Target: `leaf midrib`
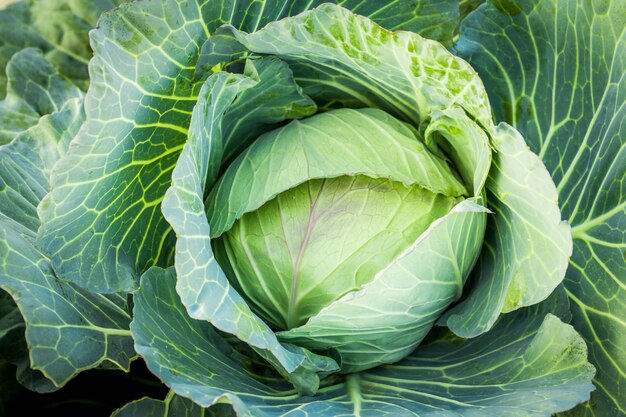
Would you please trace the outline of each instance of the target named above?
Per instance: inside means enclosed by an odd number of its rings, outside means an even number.
[[[295,261],[292,270],[291,288],[287,316],[287,328],[290,329],[298,326],[297,301],[299,287],[299,283],[301,263],[312,232],[313,227],[316,219],[315,212],[318,203],[326,183],[325,178],[321,183],[316,196],[310,207],[308,224],[306,233],[301,243],[296,260]]]

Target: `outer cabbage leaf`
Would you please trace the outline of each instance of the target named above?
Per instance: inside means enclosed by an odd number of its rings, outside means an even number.
[[[8,293],[3,291],[0,295],[0,361],[5,360],[16,367],[11,378],[16,380],[22,385],[33,391],[44,393],[55,391],[57,387],[39,371],[31,368],[28,347],[25,338],[25,322],[17,306]]]
[[[26,47],[37,47],[45,53],[47,59],[63,76],[71,79],[73,83],[85,90],[88,85],[87,63],[92,54],[89,44],[88,31],[94,27],[98,16],[105,10],[110,9],[123,0],[26,0],[17,2],[0,11],[0,99],[6,94],[6,79],[3,71],[12,55]]]
[[[27,48],[13,55],[7,66],[7,94],[4,100],[0,101],[0,145],[8,143],[16,136],[30,127],[36,124],[41,116],[60,110],[61,106],[67,101],[82,95],[79,89],[57,73],[52,66],[36,48]]]
[[[440,43],[425,39],[417,34],[403,31],[389,32],[365,17],[355,15],[347,10],[328,3],[313,10],[282,20],[251,34],[234,31],[238,40],[252,52],[277,56],[289,64],[299,85],[322,107],[366,107],[379,108],[396,117],[417,126],[428,118],[434,109],[442,110],[456,104],[476,119],[479,124],[485,127],[491,127],[491,111],[487,95],[479,78],[467,63],[448,52]]]
[[[220,25],[227,23],[246,31],[252,31],[288,14],[315,4],[281,0],[249,1],[192,0],[143,0],[122,5],[114,11],[102,14],[98,29],[90,33],[95,56],[91,64],[91,86],[86,101],[87,121],[77,136],[67,157],[61,160],[52,178],[52,192],[42,204],[43,229],[40,245],[50,255],[55,269],[62,278],[102,293],[136,289],[139,274],[152,265],[166,265],[171,263],[173,235],[169,226],[160,213],[160,203],[169,184],[169,178],[187,135],[191,112],[202,84],[195,78],[195,65],[204,42]],[[398,0],[363,4],[357,0],[343,3],[371,16],[377,14],[380,21],[396,28],[419,29],[423,21],[415,18],[417,10]],[[450,6],[449,2],[424,2],[418,4],[432,4],[435,11]]]
[[[219,404],[207,410],[194,403],[190,400],[176,395],[172,392],[163,400],[157,400],[149,398],[144,398],[128,404],[113,413],[110,417],[226,417],[232,415],[227,408],[220,408]]]
[[[91,293],[56,278],[48,258],[39,251],[35,243],[35,234],[39,225],[36,208],[39,201],[49,190],[48,174],[55,158],[62,154],[69,141],[83,121],[82,100],[75,99],[68,102],[60,111],[41,118],[39,123],[17,137],[9,144],[0,147],[0,287],[10,293],[23,316],[26,342],[24,342],[24,327],[15,330],[11,339],[14,347],[11,360],[18,365],[18,378],[31,388],[41,391],[49,391],[61,386],[79,372],[109,362],[120,368],[128,370],[130,360],[135,356],[128,328],[130,319],[124,294],[107,297]],[[28,343],[29,355],[18,350]],[[42,379],[38,372],[28,370],[29,366],[43,374],[49,381]]]
[[[573,328],[547,312],[551,311],[566,318],[567,300],[563,297],[504,316],[489,334],[464,342],[448,334],[419,349],[404,361],[370,371],[346,376],[344,380],[329,380],[315,396],[299,396],[287,387],[263,383],[239,363],[230,358],[216,342],[214,330],[207,322],[190,319],[175,290],[175,277],[172,270],[153,268],[144,274],[136,300],[132,330],[137,349],[144,357],[149,368],[176,393],[206,407],[229,403],[237,415],[258,417],[307,415],[311,417],[332,415],[391,416],[481,416],[488,415],[509,416],[549,416],[554,412],[568,409],[589,397],[594,370],[587,362],[585,344]]]
[[[185,146],[172,175],[172,184],[163,203],[163,212],[178,234],[176,246],[176,269],[179,276],[177,289],[192,318],[208,320],[218,329],[232,334],[249,345],[273,365],[302,392],[315,393],[319,382],[316,372],[336,370],[337,366],[333,359],[317,357],[294,347],[288,350],[278,342],[274,333],[264,322],[254,315],[247,304],[233,288],[214,257],[211,245],[209,225],[204,211],[203,198],[209,167],[209,163],[215,156],[223,153],[222,118],[238,95],[259,85],[264,86],[245,76],[225,73],[218,73],[208,79],[202,89],[191,123],[190,138]],[[275,84],[283,93],[284,103],[289,103],[296,90],[292,85],[291,93],[280,84]],[[283,113],[283,118],[300,114],[297,110],[293,115],[288,112]],[[276,73],[270,70],[267,76],[272,76]],[[257,105],[262,106],[262,100]]]
[[[584,336],[590,346],[590,359],[598,369],[595,383],[598,388],[587,405],[571,414],[583,416],[609,416],[626,415],[626,288],[626,268],[623,257],[626,246],[626,194],[624,190],[626,165],[626,3],[618,0],[595,0],[584,2],[535,0],[526,2],[493,2],[510,4],[508,8],[487,3],[464,21],[457,47],[460,54],[470,60],[486,84],[497,119],[508,121],[521,131],[532,150],[540,155],[557,185],[562,212],[572,226],[574,246],[565,281],[573,310],[573,324]]]
[[[105,297],[91,294],[77,287],[57,280],[49,265],[49,260],[36,249],[34,242],[34,234],[12,221],[2,217],[0,221],[2,228],[0,232],[0,250],[3,255],[0,261],[0,287],[13,295],[26,323],[26,339],[29,343],[31,367],[39,370],[58,387],[62,386],[80,371],[95,367],[107,360],[121,369],[128,370],[130,362],[135,356],[127,327],[130,320],[126,307],[126,299],[122,296]]]
[[[466,297],[440,319],[440,323],[445,324],[461,337],[474,337],[489,330],[502,311],[506,312],[544,300],[562,281],[572,247],[569,225],[561,221],[555,186],[539,158],[529,150],[519,132],[503,122],[493,131],[491,143],[494,148],[493,161],[486,184],[488,206],[494,213],[487,226],[483,250],[474,271],[475,277],[471,287],[464,289]]]
[[[486,1],[484,0],[461,0],[459,1],[461,21],[470,13],[483,3]]]
[[[84,119],[82,108],[83,103],[81,97],[67,101],[61,111],[41,117],[37,124],[18,136],[12,143],[2,146],[0,164],[2,175],[0,179],[0,212],[36,233],[40,224],[37,212],[37,205],[49,189],[49,174],[54,164],[67,148],[69,142]]]
[[[37,47],[41,49],[46,47],[47,43],[39,35],[30,23],[30,9],[25,2],[18,2],[14,4],[10,4],[5,8],[0,10],[0,99],[4,98],[6,94],[7,77],[5,72],[7,64],[15,53],[26,47]]]
[[[380,3],[374,2],[365,2],[358,0],[340,0],[331,2],[348,9],[357,14],[369,17],[385,28],[393,30],[406,30],[419,33],[426,38],[436,40],[446,45],[450,44],[458,29],[459,13],[463,16],[470,10],[470,6],[459,5],[457,0],[417,0],[412,2],[400,1],[387,1],[382,8]],[[198,78],[220,63],[226,63],[245,55],[246,49],[225,31],[218,29],[213,37],[208,39],[203,46],[197,65],[196,74]],[[285,1],[286,12],[282,16],[292,16],[325,3],[330,1],[321,0],[311,0],[307,2],[291,1]],[[257,29],[263,27],[257,24]]]

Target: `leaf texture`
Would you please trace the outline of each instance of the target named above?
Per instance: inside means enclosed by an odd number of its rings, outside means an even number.
[[[626,194],[623,189],[626,171],[626,3],[618,0],[598,0],[579,2],[535,0],[513,4],[513,9],[486,4],[467,18],[461,30],[461,37],[456,46],[460,54],[471,62],[485,82],[497,119],[504,120],[518,128],[533,151],[539,154],[557,185],[561,210],[572,227],[574,246],[565,281],[573,310],[573,324],[583,334],[590,348],[590,360],[599,369],[595,382],[598,388],[588,405],[571,413],[577,416],[626,416],[626,324],[623,319],[626,314],[626,269],[624,261],[626,210]]]

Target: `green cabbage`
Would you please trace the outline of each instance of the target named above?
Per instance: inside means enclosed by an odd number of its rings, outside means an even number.
[[[115,0],[27,0],[0,10],[0,98],[0,298],[0,368],[4,377],[16,366],[16,381],[36,392],[55,392],[83,370],[106,367],[127,371],[136,357],[171,391],[164,400],[144,398],[118,409],[113,415],[362,416],[480,416],[621,415],[625,412],[624,299],[625,174],[626,6],[618,0],[565,1],[343,0],[334,2],[287,0],[141,0],[125,3]],[[0,409],[12,413],[18,401],[2,395]],[[0,383],[10,393],[20,392],[12,381]]]

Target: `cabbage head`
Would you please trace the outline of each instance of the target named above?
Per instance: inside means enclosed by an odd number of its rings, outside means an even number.
[[[22,311],[27,348],[21,355],[21,383],[41,392],[55,391],[82,370],[99,367],[128,369],[137,356],[171,390],[165,399],[142,398],[113,413],[119,417],[139,415],[304,416],[551,416],[589,400],[596,369],[587,361],[587,344],[571,324],[570,300],[579,300],[562,281],[576,269],[574,239],[588,231],[571,227],[572,202],[559,206],[565,183],[586,177],[567,168],[572,150],[559,129],[574,120],[584,101],[570,101],[568,119],[559,120],[558,92],[542,79],[570,69],[557,61],[553,69],[529,69],[528,48],[544,51],[539,35],[534,46],[506,33],[547,13],[567,23],[550,1],[512,2],[405,1],[193,0],[138,0],[103,13],[89,38],[94,52],[87,80],[59,57],[68,51],[51,45],[56,61],[32,47],[17,53],[7,65],[6,97],[0,105],[0,122],[23,108],[35,108],[31,120],[7,123],[0,155],[0,172],[7,193],[1,194],[0,284],[13,298],[0,298],[0,311]],[[21,55],[55,77],[35,74],[30,84],[11,83]],[[517,65],[544,75],[519,81],[514,74]],[[90,16],[77,1],[68,3],[70,16]],[[28,102],[38,84],[53,92]],[[605,194],[623,200],[624,192],[602,185]],[[625,22],[623,6],[612,13],[597,13]],[[624,79],[612,82],[619,97],[624,98]],[[608,128],[618,132],[624,118],[615,117]],[[607,170],[624,170],[619,155]],[[543,113],[552,115],[546,134]],[[623,202],[609,215],[623,214]],[[594,148],[571,139],[572,146]],[[516,93],[534,81],[530,92]]]

